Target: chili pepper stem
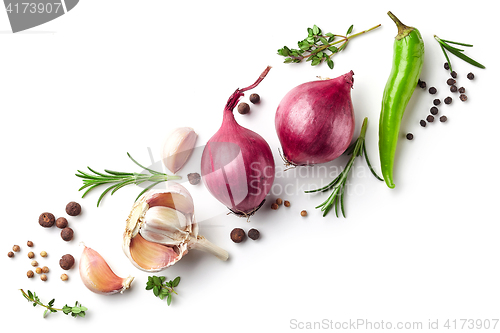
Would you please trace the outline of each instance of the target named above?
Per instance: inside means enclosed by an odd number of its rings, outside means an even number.
[[[398,35],[397,33],[396,39],[399,40],[403,38],[409,34],[415,28],[404,25],[390,10],[387,14],[388,14],[390,18],[394,21],[396,25],[398,30]]]

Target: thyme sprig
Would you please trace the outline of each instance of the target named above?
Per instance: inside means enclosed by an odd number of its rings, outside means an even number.
[[[321,188],[313,190],[305,191],[305,193],[324,192],[333,189],[333,191],[328,198],[328,199],[321,204],[315,207],[316,209],[320,207],[324,217],[330,211],[332,207],[335,207],[336,216],[338,217],[338,207],[339,201],[342,214],[345,218],[344,203],[344,194],[348,176],[356,158],[356,157],[364,155],[367,164],[371,172],[378,180],[383,181],[382,177],[379,177],[370,164],[365,145],[365,138],[368,122],[368,118],[364,118],[358,139],[348,147],[344,154],[352,155],[343,171],[331,182],[327,185]]]
[[[349,27],[345,35],[337,35],[330,33],[323,33],[321,29],[316,25],[311,28],[307,28],[308,36],[304,39],[298,42],[298,49],[290,48],[285,46],[277,51],[278,55],[286,57],[283,63],[299,63],[303,60],[310,61],[312,66],[316,66],[325,61],[332,70],[335,64],[331,58],[337,53],[345,49],[350,39],[375,29],[381,26],[380,24],[371,28],[352,35],[353,25]]]
[[[138,185],[148,181],[153,183],[141,191],[135,200],[136,200],[145,192],[159,183],[171,180],[181,179],[181,176],[169,175],[145,167],[140,164],[127,152],[127,156],[138,166],[149,172],[149,174],[139,173],[120,172],[104,169],[105,173],[98,172],[89,167],[87,167],[93,174],[88,173],[78,170],[75,175],[83,179],[84,184],[79,190],[87,189],[82,196],[82,199],[89,192],[98,186],[108,184],[113,184],[106,188],[100,196],[97,202],[98,207],[105,194],[111,191],[110,195],[113,195],[116,191],[125,186],[133,184]]]
[[[23,289],[19,289],[24,297],[30,302],[32,302],[34,307],[38,305],[46,308],[43,314],[44,319],[48,314],[53,313],[60,311],[67,315],[71,314],[74,317],[85,317],[85,314],[88,309],[82,305],[77,301],[74,306],[68,306],[67,304],[62,308],[58,308],[52,307],[56,299],[53,299],[46,305],[42,303],[36,293],[29,290],[26,293]]]
[[[174,288],[177,287],[180,281],[180,277],[176,277],[174,280],[166,281],[166,276],[148,276],[148,280],[146,284],[146,290],[153,290],[154,295],[159,298],[163,300],[163,299],[167,298],[167,304],[170,305],[172,300],[172,293],[178,294],[175,292]]]
[[[464,43],[455,42],[448,40],[442,39],[435,35],[434,34],[434,38],[438,41],[447,61],[449,65],[449,71],[453,71],[451,63],[448,56],[447,51],[461,59],[476,67],[484,69],[485,66],[474,60],[463,53],[465,51],[462,49],[460,49],[448,44],[453,44],[468,47],[473,47],[473,45]]]

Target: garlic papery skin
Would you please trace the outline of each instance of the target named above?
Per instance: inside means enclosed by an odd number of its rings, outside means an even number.
[[[134,279],[134,277],[130,276],[126,278],[121,278],[114,273],[101,255],[91,248],[85,246],[80,259],[79,268],[81,278],[84,284],[87,288],[95,293],[107,295],[114,294],[119,292],[122,293],[131,286],[130,285]]]
[[[126,227],[123,237],[123,250],[134,266],[144,271],[153,272],[159,271],[174,264],[187,254],[189,249],[195,249],[211,253],[223,261],[228,260],[228,252],[210,242],[198,233],[198,225],[195,221],[193,200],[186,188],[176,182],[167,181],[164,189],[151,189],[144,193],[135,203],[127,220]]]
[[[161,152],[161,157],[164,164],[172,173],[176,173],[184,166],[191,154],[196,143],[197,135],[191,127],[182,127],[181,128],[177,128],[171,132],[164,142]]]

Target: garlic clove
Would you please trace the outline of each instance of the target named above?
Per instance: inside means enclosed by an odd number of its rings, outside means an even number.
[[[179,248],[180,253],[176,253],[175,248],[145,240],[141,235],[138,235],[131,240],[129,251],[132,262],[137,268],[145,271],[149,271],[153,272],[162,270],[174,264],[181,259],[183,255],[187,253],[187,246],[182,246],[182,250]]]
[[[197,135],[191,127],[182,127],[174,130],[166,139],[162,148],[161,157],[164,164],[172,173],[177,173],[184,165],[190,156],[195,145]]]
[[[122,293],[131,286],[130,285],[134,279],[134,277],[130,276],[126,278],[121,278],[114,273],[101,255],[94,250],[85,246],[80,259],[79,268],[81,278],[85,286],[90,290],[96,293],[108,295],[118,293],[118,292]]]
[[[182,213],[172,208],[159,206],[149,208],[144,217],[144,222],[139,232],[143,238],[151,242],[160,243],[166,245],[178,245],[190,238],[189,230],[185,231],[188,225],[186,218]]]

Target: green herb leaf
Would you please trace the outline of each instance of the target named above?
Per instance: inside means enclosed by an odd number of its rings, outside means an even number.
[[[440,39],[438,36],[434,35],[434,37],[439,43],[447,61],[449,65],[449,70],[452,71],[452,66],[446,51],[451,53],[459,58],[476,67],[484,69],[485,66],[469,57],[463,53],[464,50],[459,49],[452,46],[447,43],[451,43],[468,47],[474,46],[470,44],[448,41],[450,40]]]
[[[323,216],[326,216],[333,207],[338,218],[338,205],[340,201],[340,210],[345,218],[344,204],[343,199],[346,185],[349,173],[354,163],[355,158],[364,153],[366,161],[371,171],[376,177],[379,180],[383,181],[383,179],[377,175],[371,166],[366,153],[365,142],[365,138],[368,121],[366,117],[363,122],[359,137],[346,151],[352,155],[345,168],[331,183],[324,187],[312,190],[305,191],[305,193],[323,192],[327,190],[333,189],[333,190],[329,197],[321,204],[314,208],[320,208],[323,212]]]
[[[173,281],[173,287],[177,287],[180,281],[180,277],[176,277]]]
[[[43,304],[40,300],[36,293],[29,291],[25,292],[22,288],[20,290],[24,298],[26,298],[29,302],[33,302],[33,306],[39,305],[45,308],[43,315],[44,319],[48,314],[55,312],[60,311],[66,314],[72,313],[73,316],[75,312],[76,313],[83,313],[82,317],[86,314],[83,312],[87,310],[87,308],[80,305],[76,302],[74,307],[70,307],[66,304],[62,309],[54,308],[53,305],[56,299],[53,299],[47,303],[47,305]]]
[[[153,288],[153,292],[155,296],[163,300],[167,297],[167,304],[170,305],[172,298],[173,293],[177,294],[174,288],[177,287],[180,281],[180,277],[176,277],[174,280],[166,281],[167,278],[164,276],[160,277],[156,276],[149,276],[146,285],[146,290],[150,290],[149,287],[153,284],[155,284]],[[156,286],[156,281],[160,283]]]
[[[348,29],[346,33],[346,36],[352,33],[353,29],[353,25],[351,25]]]
[[[346,36],[341,36],[341,39],[335,41],[335,35],[329,32],[321,36],[322,30],[316,25],[311,28],[307,28],[308,36],[297,43],[299,50],[287,48],[286,46],[278,50],[278,55],[286,57],[283,63],[299,63],[303,60],[310,61],[312,66],[318,65],[322,62],[322,59],[327,59],[345,48],[349,40],[364,33],[378,28],[380,24],[367,30],[351,35],[353,29],[353,25],[350,26],[347,32]],[[325,61],[331,69],[333,67],[333,61]],[[334,45],[340,45],[338,47]]]
[[[83,197],[92,190],[101,185],[109,185],[102,193],[98,199],[97,204],[98,207],[107,192],[111,191],[111,195],[119,189],[132,184],[138,185],[144,182],[152,182],[152,185],[149,186],[140,193],[138,197],[148,189],[156,185],[156,184],[170,180],[181,179],[181,177],[176,175],[173,176],[158,172],[140,165],[128,152],[127,156],[138,166],[150,174],[142,173],[134,173],[118,172],[105,169],[105,173],[98,172],[89,167],[86,168],[92,173],[90,173],[77,170],[76,176],[83,179],[83,186],[78,190],[80,191],[86,189],[82,196]]]

